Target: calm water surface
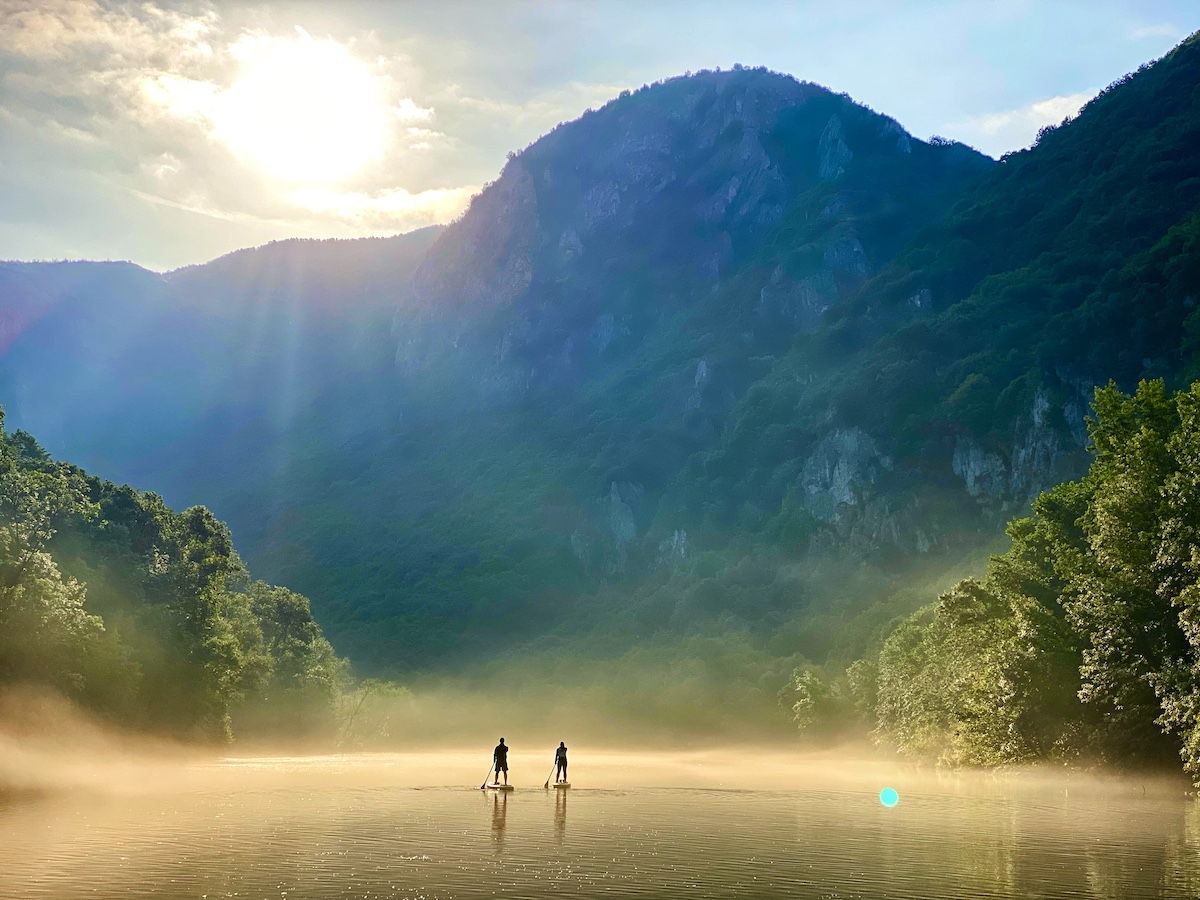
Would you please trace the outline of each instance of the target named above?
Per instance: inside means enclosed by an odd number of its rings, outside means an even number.
[[[532,758],[513,768],[517,789],[506,796],[478,790],[478,758],[454,753],[226,761],[214,764],[124,770],[107,789],[82,788],[0,807],[0,897],[101,898],[300,898],[781,897],[846,898],[903,897],[1200,897],[1200,810],[1175,786],[1074,778],[921,776],[879,766],[791,765],[785,758],[737,768],[731,758],[599,755],[573,769],[570,791],[543,790]],[[898,787],[901,803],[888,810],[877,799],[881,786]]]

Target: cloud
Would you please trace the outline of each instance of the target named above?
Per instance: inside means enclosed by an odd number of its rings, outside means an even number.
[[[587,109],[601,106],[630,85],[572,81],[562,86],[542,93],[525,100],[505,100],[483,96],[464,96],[457,87],[451,86],[446,93],[450,100],[461,107],[518,124],[532,123],[547,128],[561,121],[575,119]]]
[[[291,197],[297,206],[322,216],[331,216],[345,223],[383,233],[394,233],[427,225],[446,222],[456,217],[466,209],[472,197],[480,190],[479,186],[465,186],[451,189],[434,189],[413,193],[401,188],[386,189],[374,194],[359,192],[337,192],[324,189],[299,189]]]
[[[145,104],[142,111],[150,118],[165,116],[202,123],[211,120],[217,107],[220,90],[217,85],[209,81],[196,80],[170,73],[155,72],[143,74],[139,79],[138,86],[140,95]]]
[[[160,220],[165,209],[180,223],[190,214],[211,236],[220,223],[232,223],[229,241],[243,241],[246,234],[273,238],[297,235],[349,237],[399,231],[453,218],[464,208],[475,188],[441,185],[432,148],[453,146],[433,125],[436,109],[411,94],[415,71],[408,59],[381,45],[373,32],[318,38],[267,9],[198,3],[173,8],[149,2],[106,3],[95,0],[0,0],[0,169],[13,184],[40,185],[70,176],[80,202],[96,212],[86,225],[141,204],[146,222]],[[143,229],[141,238],[125,237],[136,229],[107,227],[88,244],[114,242],[113,254],[170,265],[192,262],[186,236]],[[28,233],[48,234],[59,207],[47,194],[44,203],[30,197],[24,204]],[[293,102],[287,83],[306,78],[304,96],[342,93],[315,115],[313,102]],[[301,64],[315,60],[339,78],[316,84]],[[273,57],[297,63],[282,74],[258,71],[258,82],[248,77]],[[131,244],[148,235],[162,247]],[[78,216],[71,227],[86,227]]]
[[[277,36],[259,32],[245,33],[215,54],[227,63],[222,84],[178,74],[158,72],[140,75],[141,95],[149,115],[179,119],[202,125],[208,137],[223,143],[242,161],[258,166],[265,175],[296,183],[341,181],[384,156],[401,135],[402,123],[432,121],[434,108],[420,106],[410,97],[400,96],[395,82],[385,70],[357,59],[347,46],[331,38],[315,39],[297,25],[295,35]]]
[[[434,112],[433,108],[423,108],[419,106],[410,98],[405,97],[400,99],[393,109],[395,115],[401,122],[429,121],[433,118]]]
[[[1076,116],[1084,105],[1099,92],[1095,89],[1039,100],[1017,109],[985,114],[947,125],[945,129],[948,134],[987,153],[996,156],[1031,145],[1036,138],[1039,129],[1048,125],[1057,125],[1065,118]]]
[[[167,183],[181,171],[181,161],[171,153],[164,152],[154,159],[143,161],[141,165],[142,170],[155,181],[161,183]]]
[[[1165,38],[1178,41],[1183,35],[1183,31],[1178,27],[1169,23],[1162,23],[1137,28],[1129,34],[1129,40],[1142,40],[1148,38]]]

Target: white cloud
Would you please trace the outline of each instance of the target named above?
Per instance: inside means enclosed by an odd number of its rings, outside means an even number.
[[[209,81],[195,80],[171,73],[153,72],[142,76],[139,83],[141,97],[147,103],[150,116],[165,114],[173,118],[203,122],[212,119],[220,91],[217,85]]]
[[[412,193],[402,188],[385,189],[373,194],[362,192],[339,192],[323,189],[300,189],[293,193],[292,200],[299,207],[322,216],[329,216],[351,225],[360,226],[383,233],[393,233],[427,225],[447,222],[459,215],[467,208],[471,199],[479,190],[479,186],[466,186],[456,188],[428,190]]]
[[[172,154],[164,152],[152,160],[143,161],[141,165],[142,171],[155,181],[161,183],[167,183],[180,173],[182,165],[179,159]]]
[[[246,32],[216,54],[226,62],[224,85],[176,72],[144,71],[139,78],[142,117],[174,119],[202,126],[208,136],[227,146],[240,160],[257,166],[262,173],[291,183],[326,184],[345,180],[370,164],[381,160],[402,136],[408,148],[426,149],[440,134],[428,128],[404,127],[410,123],[430,123],[436,112],[403,95],[388,72],[377,68],[389,62],[381,56],[372,66],[356,58],[346,45],[330,39],[316,40],[297,25],[295,36],[275,36],[261,32]],[[196,28],[183,30],[188,37],[198,32]]]
[[[598,107],[615,97],[629,85],[572,81],[558,88],[546,91],[524,101],[510,101],[493,98],[463,95],[457,86],[451,86],[445,92],[448,99],[462,107],[519,125],[533,124],[544,131],[558,122],[577,118],[585,109]]]
[[[423,108],[417,105],[411,98],[406,97],[400,99],[394,107],[394,114],[401,122],[424,121],[430,121],[434,115],[434,108]]]
[[[1129,34],[1129,40],[1140,40],[1148,38],[1164,38],[1176,40],[1183,36],[1182,30],[1173,24],[1163,23],[1138,28]]]
[[[1036,101],[1020,108],[982,115],[947,125],[944,130],[949,135],[994,156],[1026,147],[1032,144],[1040,127],[1059,124],[1063,119],[1077,115],[1083,106],[1095,96],[1098,90],[1090,90]]]

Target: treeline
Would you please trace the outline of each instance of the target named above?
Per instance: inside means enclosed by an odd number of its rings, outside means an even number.
[[[32,684],[56,689],[85,707],[123,725],[188,739],[228,741],[236,735],[345,739],[375,685],[358,688],[311,615],[308,599],[287,589],[252,580],[232,544],[229,530],[202,506],[175,513],[158,496],[98,479],[69,464],[54,461],[28,433],[5,433],[0,410],[0,688]]]
[[[1154,765],[1178,756],[1193,779],[1200,780],[1200,382],[1171,396],[1157,379],[1142,382],[1132,396],[1111,386],[1097,391],[1089,427],[1094,458],[1087,476],[1042,494],[1033,504],[1033,515],[1010,522],[1011,550],[992,559],[985,575],[960,582],[894,629],[877,653],[832,679],[811,668],[795,671],[787,693],[798,724],[810,731],[867,722],[877,740],[907,755],[952,764],[992,766],[1040,760],[1084,760],[1129,765]]]

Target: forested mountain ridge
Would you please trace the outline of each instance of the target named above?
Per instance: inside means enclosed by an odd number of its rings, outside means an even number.
[[[432,228],[393,238],[344,241],[289,240],[230,254],[205,264],[159,275],[128,263],[0,263],[0,331],[8,334],[0,360],[0,389],[11,421],[38,437],[58,455],[122,482],[141,485],[150,481],[175,504],[199,503],[204,492],[191,490],[209,466],[241,484],[261,479],[286,456],[293,424],[343,409],[347,391],[367,402],[374,392],[362,384],[389,372],[391,353],[387,332],[394,294],[440,229]]]
[[[896,590],[918,568],[929,577],[996,539],[1004,519],[1042,489],[1086,469],[1084,419],[1094,385],[1159,373],[1174,385],[1189,374],[1195,351],[1198,47],[1194,37],[1157,63],[1121,81],[1031,148],[996,163],[959,144],[917,141],[896,123],[823,88],[759,70],[697,73],[622,96],[514,154],[495,183],[386,285],[386,324],[375,302],[355,354],[336,355],[352,374],[306,378],[308,353],[275,355],[294,367],[236,381],[241,401],[194,416],[181,442],[122,417],[121,400],[107,407],[142,446],[110,461],[122,474],[182,502],[204,501],[230,522],[255,571],[305,593],[338,649],[372,669],[449,667],[536,646],[617,656],[642,646],[719,656],[710,640],[732,647],[714,681],[754,668],[785,671],[798,661],[856,657],[877,630],[925,599]],[[240,302],[287,295],[288,263],[268,279],[251,254]],[[231,260],[174,276],[220,295]],[[255,319],[258,344],[288,345],[281,320]],[[20,384],[29,357],[3,357]],[[352,272],[336,289],[362,296]],[[198,360],[199,377],[230,360]],[[753,689],[774,704],[769,677]]]
[[[907,523],[897,530],[923,545],[930,525],[904,513],[895,502],[907,493],[916,504],[929,486],[956,482],[988,509],[1023,503],[1054,482],[1081,474],[1086,464],[1084,419],[1094,386],[1114,379],[1128,390],[1143,376],[1163,376],[1176,386],[1194,373],[1197,231],[1200,202],[1199,106],[1200,42],[1192,37],[1161,61],[1110,86],[1068,124],[1044,130],[1035,147],[1012,155],[966,190],[949,213],[934,222],[845,304],[830,311],[822,333],[800,338],[767,378],[748,392],[716,449],[697,467],[692,506],[726,499],[779,509],[780,485],[796,462],[798,446],[816,447],[817,469],[842,469],[843,477],[826,479],[852,501],[856,491],[874,494],[888,506],[847,503],[848,529],[857,516]],[[796,505],[818,519],[831,518],[819,505],[808,482]],[[725,481],[704,490],[705,471],[736,482],[734,492]],[[786,409],[793,423],[778,425]]]

